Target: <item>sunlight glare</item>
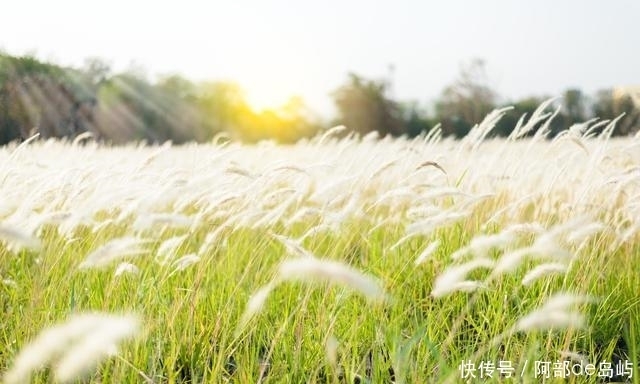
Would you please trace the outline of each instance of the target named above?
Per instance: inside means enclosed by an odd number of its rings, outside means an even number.
[[[246,87],[246,97],[249,105],[255,112],[272,111],[276,111],[281,109],[286,106],[295,93],[290,93],[277,88],[271,88],[267,87],[263,88],[257,87]]]

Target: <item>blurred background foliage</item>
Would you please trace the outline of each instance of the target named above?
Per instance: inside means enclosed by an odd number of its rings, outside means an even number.
[[[463,66],[457,78],[442,91],[438,99],[430,105],[422,105],[415,101],[399,101],[392,97],[392,74],[376,79],[369,79],[354,73],[348,74],[344,83],[331,94],[336,108],[336,116],[330,119],[321,119],[310,110],[301,98],[295,96],[280,108],[257,111],[251,108],[242,89],[232,82],[193,82],[179,75],[168,75],[151,82],[143,70],[133,68],[121,73],[114,73],[106,62],[99,59],[88,59],[82,68],[65,68],[30,57],[16,57],[0,53],[0,144],[27,138],[38,132],[42,138],[61,137],[72,138],[89,131],[98,139],[115,144],[134,140],[158,143],[170,140],[176,143],[209,141],[219,134],[247,142],[271,139],[284,143],[291,143],[340,123],[360,135],[375,131],[382,135],[414,137],[440,124],[444,135],[462,137],[489,112],[497,107],[512,106],[494,129],[494,135],[507,136],[524,113],[528,117],[549,95],[532,96],[517,100],[504,100],[491,88],[483,60],[476,59]],[[604,89],[591,96],[578,89],[569,89],[551,106],[559,109],[550,127],[553,135],[573,125],[595,117],[611,120],[623,114],[614,134],[627,135],[640,130],[640,103],[635,96],[616,89]]]

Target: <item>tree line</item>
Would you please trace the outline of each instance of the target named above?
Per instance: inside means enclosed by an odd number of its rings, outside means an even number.
[[[30,57],[17,57],[0,53],[0,144],[24,139],[38,132],[42,138],[61,137],[72,138],[89,131],[97,139],[116,144],[131,141],[163,142],[169,140],[178,143],[210,140],[219,134],[250,142],[271,138],[281,142],[293,142],[339,123],[362,135],[376,130],[380,135],[416,136],[439,125],[445,135],[462,137],[491,110],[508,105],[512,106],[493,131],[495,135],[508,136],[524,113],[528,116],[549,96],[530,97],[506,102],[499,102],[499,96],[489,85],[483,60],[475,60],[464,66],[455,80],[442,91],[432,108],[427,108],[414,101],[403,103],[390,96],[391,78],[369,79],[353,73],[331,94],[338,114],[331,121],[322,121],[312,113],[301,98],[293,98],[284,106],[275,110],[256,111],[250,107],[241,88],[232,82],[211,81],[195,83],[179,75],[164,76],[152,83],[141,70],[133,69],[115,74],[103,60],[89,59],[82,68],[65,68]],[[611,90],[602,90],[592,97],[577,89],[567,89],[558,102],[558,110],[549,127],[553,135],[575,124],[592,118],[613,119],[623,114],[614,133],[622,136],[640,129],[640,108],[630,95],[617,95]]]

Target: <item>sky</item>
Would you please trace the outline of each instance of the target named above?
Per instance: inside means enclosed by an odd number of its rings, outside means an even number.
[[[462,65],[477,57],[485,60],[491,86],[507,101],[530,95],[558,96],[565,88],[578,87],[589,93],[615,86],[640,85],[640,1],[634,0],[545,0],[529,1],[505,0],[464,1],[396,0],[391,1],[337,0],[309,1],[296,0],[174,1],[126,0],[101,1],[83,0],[3,0],[0,17],[0,50],[16,55],[29,54],[63,65],[82,66],[87,57],[103,58],[118,71],[132,66],[145,68],[151,77],[179,73],[192,80],[234,80],[244,89],[251,104],[257,108],[277,107],[294,95],[301,96],[312,109],[322,116],[333,112],[330,93],[345,82],[349,71],[376,80],[388,76],[392,82],[391,96],[399,100],[414,100],[423,105],[431,104],[447,85],[454,81]]]

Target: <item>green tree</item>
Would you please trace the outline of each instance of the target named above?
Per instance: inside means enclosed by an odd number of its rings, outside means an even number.
[[[73,136],[88,129],[92,122],[95,100],[92,95],[92,88],[80,71],[41,62],[33,57],[14,57],[7,55],[0,55],[0,128],[2,132],[1,143],[30,136],[32,133],[39,132],[42,138],[52,137]]]
[[[614,94],[612,89],[597,91],[592,108],[595,116],[602,119],[612,120],[622,115],[617,124],[613,134],[620,135],[627,135],[636,132],[640,129],[640,105],[634,102],[631,96],[624,93]]]
[[[402,110],[397,102],[391,99],[388,94],[390,87],[389,80],[374,80],[366,79],[356,74],[351,73],[347,82],[332,93],[333,99],[338,111],[338,123],[343,124],[349,129],[362,134],[377,131],[381,136],[390,135],[397,136],[406,133],[402,117]]]
[[[198,90],[198,96],[196,101],[197,107],[201,113],[202,122],[208,138],[212,137],[216,134],[222,132],[228,132],[235,136],[242,135],[244,123],[243,122],[252,112],[246,100],[245,94],[239,85],[231,82],[206,82],[199,85]]]
[[[429,118],[427,112],[415,102],[402,103],[402,107],[404,124],[406,132],[409,137],[414,137],[429,131],[435,124],[431,118]]]
[[[436,111],[437,117],[442,124],[444,134],[452,134],[458,137],[466,135],[474,124],[480,123],[484,117],[496,107],[497,94],[489,85],[485,62],[480,59],[474,59],[470,63],[463,65],[457,79],[443,90],[440,100],[436,104]]]
[[[574,124],[584,122],[586,119],[586,110],[587,106],[586,97],[580,89],[572,88],[565,91],[563,97],[564,112],[567,118],[567,126],[570,126]]]

